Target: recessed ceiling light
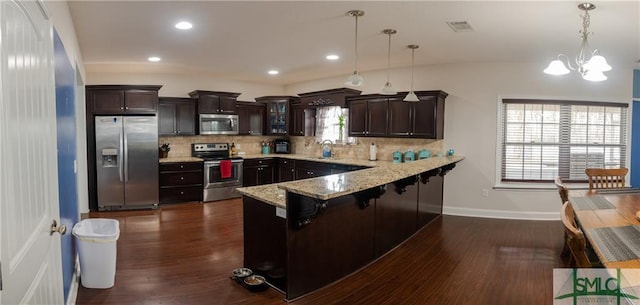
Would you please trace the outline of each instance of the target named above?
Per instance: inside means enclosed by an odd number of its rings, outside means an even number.
[[[268,74],[272,75],[276,75],[279,74],[279,71],[275,70],[272,70],[268,71]]]
[[[327,55],[326,58],[328,60],[336,60],[340,58],[339,56],[334,54],[329,54],[331,55]]]
[[[158,62],[162,59],[161,58],[156,56],[151,56],[153,57],[149,57],[148,60],[148,61],[153,62]]]
[[[175,26],[176,28],[182,30],[187,30],[192,28],[193,26],[190,22],[182,21],[175,24]]]

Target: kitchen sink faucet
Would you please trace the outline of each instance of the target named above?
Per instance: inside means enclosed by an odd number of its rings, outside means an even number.
[[[320,144],[322,148],[322,157],[324,158],[328,158],[333,157],[333,152],[332,147],[333,143],[331,140],[325,139],[327,140],[323,140]],[[325,150],[325,145],[327,145],[326,149]]]

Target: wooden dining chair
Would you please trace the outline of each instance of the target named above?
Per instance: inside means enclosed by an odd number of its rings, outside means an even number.
[[[586,168],[585,172],[588,178],[590,190],[597,189],[606,189],[625,188],[625,177],[628,172],[628,168],[613,168],[609,169],[601,168]]]
[[[568,200],[568,189],[563,183],[560,177],[556,177],[554,181],[555,184],[558,190],[560,198],[561,198],[561,205],[565,202],[569,201]]]
[[[561,205],[568,201],[568,189],[563,183],[560,177],[556,177],[554,181],[555,184],[558,190],[560,198],[561,198]],[[566,257],[572,254],[570,251],[569,246],[566,241],[566,235],[567,233],[565,231],[565,240],[561,254],[561,257]]]
[[[580,229],[576,220],[575,213],[570,202],[568,201],[563,204],[561,211],[561,217],[565,230],[565,239],[570,249],[571,257],[570,263],[572,267],[587,268],[585,267],[598,268],[602,268],[604,267],[594,250],[587,242],[583,231]]]
[[[561,212],[561,219],[565,229],[565,242],[569,247],[571,254],[571,258],[570,263],[572,267],[585,268],[590,268],[592,265],[586,252],[586,240],[583,232],[577,226],[575,218],[575,214],[570,202],[568,201],[562,205]]]

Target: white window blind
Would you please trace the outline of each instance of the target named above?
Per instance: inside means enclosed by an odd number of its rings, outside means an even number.
[[[546,100],[504,99],[502,117],[502,148],[501,181],[537,182],[551,181],[559,175],[564,181],[575,182],[583,182],[587,179],[584,170],[588,167],[610,168],[625,167],[627,116],[628,104]]]
[[[316,108],[316,138],[317,142],[321,142],[324,140],[330,140],[335,144],[344,144],[351,143],[356,139],[347,137],[348,133],[347,126],[348,126],[349,108],[342,108],[338,106],[326,106]],[[340,128],[340,117],[342,117],[342,128]]]

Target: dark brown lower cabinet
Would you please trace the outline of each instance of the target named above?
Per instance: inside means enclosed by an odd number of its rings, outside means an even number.
[[[329,200],[325,209],[322,213],[311,219],[309,224],[299,229],[295,227],[298,219],[296,215],[299,211],[287,209],[288,228],[287,247],[289,260],[287,273],[289,277],[286,293],[288,300],[297,297],[331,283],[349,274],[371,262],[374,258],[374,220],[375,212],[374,207],[360,208],[354,196],[348,195]],[[295,204],[304,200],[307,201],[311,198],[288,192],[287,197],[288,202]]]
[[[398,184],[392,183],[386,185],[386,192],[379,198],[375,202],[376,217],[375,222],[375,250],[376,256],[380,256],[398,245],[416,232],[418,228],[417,224],[418,208],[418,190],[417,177],[412,177],[408,179],[413,181],[400,180]]]
[[[244,260],[244,266],[265,277],[267,281],[282,291],[286,291],[287,277],[286,278],[287,265],[286,254],[287,246],[286,235],[287,237],[286,219],[276,216],[276,207],[246,196],[243,198]]]
[[[418,215],[417,224],[420,228],[433,220],[442,214],[443,206],[443,187],[444,177],[440,176],[438,170],[437,174],[433,172],[429,173],[422,173],[420,176],[418,202]]]
[[[295,160],[289,159],[279,159],[278,162],[278,178],[279,182],[283,182],[296,180],[295,165]]]
[[[246,187],[274,183],[276,178],[277,160],[274,158],[259,158],[257,159],[246,159],[243,165],[243,186]]]
[[[159,179],[159,198],[160,204],[196,201],[202,201],[203,191],[203,162],[178,162],[176,163],[161,163],[159,167],[160,172]]]
[[[270,283],[284,292],[287,300],[296,298],[332,283],[368,264],[394,248],[442,213],[442,199],[443,173],[453,168],[452,166],[445,171],[438,169],[373,188],[327,200],[322,200],[287,192],[287,211],[278,211],[274,206],[246,196],[243,197],[244,217],[244,266],[267,278]],[[286,219],[281,217],[282,212],[286,212]]]

